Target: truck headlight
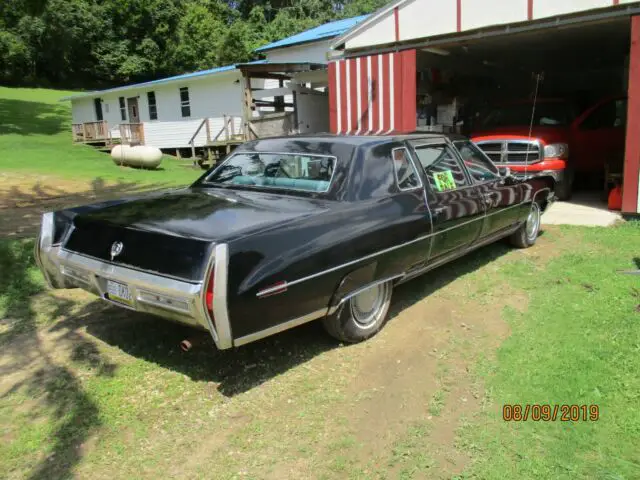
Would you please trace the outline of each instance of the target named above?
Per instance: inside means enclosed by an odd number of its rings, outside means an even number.
[[[567,143],[556,143],[552,144],[544,146],[544,158],[559,158],[564,159],[568,158],[569,153],[569,149]]]

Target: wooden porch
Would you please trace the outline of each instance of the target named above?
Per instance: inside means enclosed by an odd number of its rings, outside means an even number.
[[[109,126],[107,121],[96,121],[92,122],[88,122],[72,124],[72,143],[110,146],[116,144],[144,145],[144,123],[123,123],[118,125],[118,132],[114,137],[112,129]]]

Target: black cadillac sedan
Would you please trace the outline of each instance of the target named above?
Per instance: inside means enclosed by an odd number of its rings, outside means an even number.
[[[506,237],[518,248],[533,246],[539,233],[541,214],[554,198],[554,180],[549,177],[518,179],[501,173],[482,151],[464,137],[431,134],[401,136],[300,136],[260,139],[243,144],[189,187],[44,213],[35,256],[51,288],[82,288],[122,308],[146,312],[209,331],[219,349],[239,346],[313,320],[321,320],[328,332],[342,341],[357,342],[369,338],[384,326],[394,287],[484,245]]]

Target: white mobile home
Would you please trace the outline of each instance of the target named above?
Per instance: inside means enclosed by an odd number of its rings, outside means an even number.
[[[226,66],[143,83],[76,95],[62,99],[72,101],[73,142],[100,145],[110,145],[117,142],[150,145],[165,149],[203,148],[224,147],[252,138],[282,134],[329,131],[328,77],[326,68],[329,41],[365,18],[358,17],[327,24],[265,46],[255,51],[267,57],[263,60]]]

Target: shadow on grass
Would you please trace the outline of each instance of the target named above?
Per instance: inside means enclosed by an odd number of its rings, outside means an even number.
[[[88,332],[106,343],[119,348],[128,354],[162,366],[189,376],[193,381],[208,381],[216,383],[221,394],[230,397],[247,391],[331,349],[338,347],[339,343],[325,332],[318,320],[238,348],[221,351],[217,350],[208,333],[142,314],[138,314],[114,307],[109,306],[101,318],[88,319],[82,314],[68,321],[75,323],[72,327],[66,322],[59,323],[57,328],[78,328],[85,324]],[[474,271],[495,260],[512,250],[504,243],[497,243],[481,249],[400,286],[395,290],[389,315],[391,320],[407,308],[446,286],[461,276]],[[201,345],[187,353],[181,352],[179,342],[186,338],[195,338]]]
[[[32,304],[33,296],[43,290],[43,286],[34,272],[33,240],[12,241],[0,240],[0,302],[3,326],[3,331],[0,335],[0,372],[1,376],[17,375],[19,379],[1,395],[5,397],[20,391],[51,409],[50,420],[53,432],[48,435],[50,456],[36,463],[27,478],[34,479],[68,478],[80,458],[82,444],[100,423],[98,408],[85,393],[79,380],[71,370],[49,355],[37,334],[35,322],[36,314]],[[88,363],[102,367],[97,369],[98,375],[112,375],[116,367],[101,357],[94,344],[84,339],[75,332],[71,331],[63,335],[65,341],[73,342],[74,350],[72,357],[76,362]],[[59,301],[54,314],[59,315],[71,309],[71,301]],[[35,417],[39,412],[28,412]]]
[[[17,238],[36,236],[39,227],[41,214],[45,212],[65,208],[125,197],[147,192],[163,190],[172,187],[170,184],[161,182],[141,184],[133,181],[121,181],[108,184],[99,176],[81,188],[77,186],[35,183],[28,191],[15,185],[0,193],[0,237]]]
[[[70,129],[69,114],[69,109],[62,105],[51,104],[11,99],[4,99],[0,98],[0,135],[5,134],[32,135],[47,135],[56,134]]]

